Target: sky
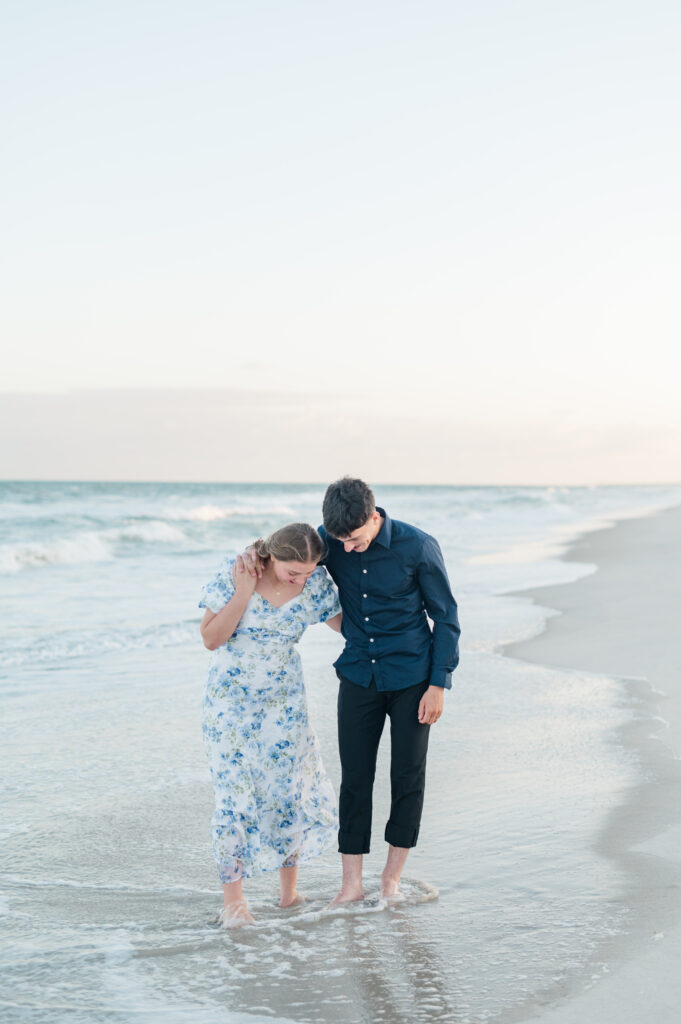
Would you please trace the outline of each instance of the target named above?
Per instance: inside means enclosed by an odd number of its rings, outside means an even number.
[[[681,424],[679,334],[679,55],[681,8],[673,2],[490,0],[324,2],[121,0],[115,2],[27,2],[0,6],[0,92],[3,106],[0,436],[0,475],[4,478],[326,480],[346,471],[380,482],[489,483],[650,483],[681,480]]]

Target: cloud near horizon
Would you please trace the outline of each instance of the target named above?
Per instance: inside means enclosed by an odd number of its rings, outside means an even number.
[[[375,410],[367,400],[314,393],[296,394],[217,390],[102,390],[45,395],[7,394],[0,396],[0,477],[7,479],[45,479],[279,482],[323,482],[345,473],[359,474],[376,483],[495,484],[610,484],[679,482],[681,432],[631,424],[590,425],[526,415],[506,423],[459,415],[453,410],[401,415],[387,408]]]

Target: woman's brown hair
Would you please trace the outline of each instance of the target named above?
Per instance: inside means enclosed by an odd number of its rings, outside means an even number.
[[[319,562],[326,553],[326,547],[321,537],[315,528],[306,523],[291,523],[275,531],[265,539],[260,538],[254,542],[254,547],[257,554],[261,559],[266,559],[272,556],[278,561],[307,562]]]

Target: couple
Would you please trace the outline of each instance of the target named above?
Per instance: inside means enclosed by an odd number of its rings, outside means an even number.
[[[346,644],[335,665],[339,679],[338,736],[342,771],[338,840],[343,866],[342,887],[330,906],[363,899],[362,856],[370,849],[372,798],[377,752],[386,714],[391,718],[391,810],[384,837],[389,846],[381,887],[382,898],[395,897],[409,849],[416,845],[423,802],[429,728],[442,714],[445,688],[451,688],[451,674],[458,662],[458,617],[440,550],[435,538],[408,524],[390,519],[363,481],[346,477],[328,486],[323,503],[323,526],[317,531],[306,524],[289,524],[255,545],[244,557],[227,561],[202,593],[200,606],[206,609],[200,630],[206,647],[213,651],[203,706],[203,729],[216,799],[212,831],[213,849],[225,896],[221,922],[228,928],[254,923],[242,891],[242,879],[262,870],[280,869],[281,907],[295,905],[298,863],[321,853],[332,843],[338,826],[334,793],[322,764],[318,742],[309,724],[300,659],[294,646],[307,626],[321,621],[343,634]]]

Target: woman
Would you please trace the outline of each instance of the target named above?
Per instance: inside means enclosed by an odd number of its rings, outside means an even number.
[[[206,609],[200,630],[205,644],[213,653],[203,704],[203,729],[217,805],[212,824],[213,849],[224,894],[224,907],[219,919],[228,928],[254,923],[242,890],[242,879],[263,870],[280,869],[281,908],[297,903],[297,864],[319,854],[334,841],[337,830],[336,802],[332,787],[323,767],[318,742],[309,724],[300,657],[295,646],[307,626],[321,621],[340,632],[340,604],[331,580],[318,563],[324,553],[323,540],[309,524],[292,523],[255,544],[264,569],[260,578],[235,569],[234,559],[225,561],[214,580],[202,590],[200,606]]]

